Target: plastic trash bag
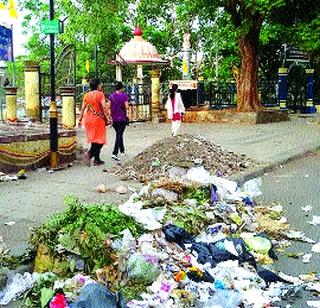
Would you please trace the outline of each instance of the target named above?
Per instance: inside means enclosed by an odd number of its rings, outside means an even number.
[[[127,268],[128,276],[138,282],[149,284],[153,283],[157,279],[160,274],[160,270],[159,265],[158,258],[154,256],[137,254],[132,254],[127,262]]]
[[[188,170],[187,173],[186,178],[191,181],[194,182],[200,183],[205,185],[210,183],[210,181],[211,177],[209,172],[202,166],[198,167],[194,167]]]
[[[235,192],[236,193],[238,185],[236,182],[223,178],[215,176],[211,176],[209,181],[210,183],[211,184],[216,186],[218,195],[223,199],[241,199],[237,196],[234,196]]]
[[[194,240],[192,236],[188,232],[181,228],[177,226],[171,224],[167,224],[169,225],[164,226],[162,230],[164,234],[167,241],[177,243],[180,247],[185,248],[184,244],[189,244],[193,242]]]
[[[255,178],[248,181],[244,183],[243,188],[242,190],[251,198],[258,196],[262,194],[261,188],[262,184],[262,179],[260,176],[259,178]]]
[[[244,240],[249,249],[249,250],[254,251],[259,253],[268,254],[269,251],[272,247],[272,242],[268,239],[264,237],[260,236],[257,236],[253,234],[248,234],[245,233],[241,234],[241,236]]]
[[[90,284],[83,288],[78,298],[76,303],[71,307],[76,308],[121,308],[126,306],[120,294],[118,293],[113,293],[109,290],[102,284]]]
[[[5,288],[1,291],[0,292],[0,305],[6,305],[12,301],[13,299],[17,298],[23,294],[23,293],[32,288],[38,277],[38,273],[31,274],[27,272],[28,273],[21,274],[19,273],[14,276],[12,282]]]
[[[156,188],[158,189],[154,189],[151,194],[154,197],[161,197],[168,201],[172,202],[177,201],[179,197],[178,194],[172,191],[162,188]]]
[[[212,297],[209,297],[207,302],[203,303],[202,303],[201,307],[204,308],[237,308],[242,302],[242,297],[240,293],[233,290],[217,290]]]
[[[143,201],[136,201],[136,198],[138,198],[144,189],[144,187],[139,194],[135,194],[137,193],[132,194],[127,202],[119,206],[119,210],[124,214],[133,217],[137,222],[142,224],[147,230],[153,230],[160,229],[162,225],[158,222],[162,219],[166,212],[166,210],[159,211],[155,209],[142,209],[143,205]]]

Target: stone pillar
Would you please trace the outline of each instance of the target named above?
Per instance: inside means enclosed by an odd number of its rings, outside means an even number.
[[[311,113],[320,112],[320,109],[317,105],[317,109],[314,105],[314,78],[313,73],[314,75],[314,69],[306,69],[306,83],[307,87],[306,94],[306,108],[305,112],[307,113]]]
[[[33,120],[40,120],[40,98],[39,91],[40,87],[39,68],[39,64],[34,62],[26,61],[25,64],[25,89],[26,111],[26,116]]]
[[[64,87],[60,87],[59,92],[60,90],[62,101],[62,124],[64,128],[68,129],[72,129],[76,126],[75,119],[76,115],[75,114],[75,87],[70,86],[66,86]]]
[[[151,72],[151,86],[152,90],[151,107],[151,116],[152,122],[157,123],[159,123],[160,117],[160,70],[154,68]]]
[[[287,84],[288,68],[279,68],[278,73],[279,78],[278,79],[278,100],[280,105],[280,109],[286,109],[287,95]]]
[[[9,122],[13,123],[17,121],[17,87],[7,87],[5,88],[6,104],[6,120]]]
[[[122,72],[121,67],[120,65],[116,65],[116,80],[122,82]]]
[[[183,54],[182,66],[183,78],[185,80],[189,80],[191,79],[190,66],[191,59],[192,53],[192,49],[190,48],[186,49],[184,49],[182,50]]]
[[[143,66],[141,65],[137,65],[137,80],[139,87],[139,104],[143,104],[144,103],[143,90]]]
[[[197,97],[197,102],[199,106],[203,106],[205,104],[204,89],[204,81],[203,77],[199,77],[198,80]]]

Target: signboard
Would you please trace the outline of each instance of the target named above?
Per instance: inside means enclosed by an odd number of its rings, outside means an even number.
[[[12,30],[13,29],[9,28],[0,25],[0,60],[4,61],[8,61],[13,62],[13,47]]]
[[[169,82],[169,86],[171,89],[173,84],[177,84],[179,90],[196,90],[198,87],[198,82],[195,80],[174,80]]]
[[[40,25],[40,32],[44,34],[57,34],[61,33],[60,21],[55,19],[56,20],[41,20]]]

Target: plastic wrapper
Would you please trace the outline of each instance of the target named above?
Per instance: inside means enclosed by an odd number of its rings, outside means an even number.
[[[190,181],[206,185],[207,184],[211,183],[210,182],[211,177],[209,172],[202,166],[198,167],[196,167],[189,169],[187,173],[186,178]]]
[[[199,306],[197,307],[206,308],[213,308],[211,307],[220,308],[237,308],[242,302],[242,297],[240,293],[233,290],[218,290],[212,295],[214,296],[209,297],[207,301],[203,303]]]
[[[133,217],[136,221],[140,223],[148,230],[154,230],[162,228],[160,222],[162,220],[166,212],[166,209],[156,210],[158,209],[142,209],[143,205],[143,201],[136,201],[137,197],[138,198],[144,193],[145,189],[142,189],[140,194],[135,194],[137,193],[132,194],[127,202],[119,206],[119,210],[124,214]]]
[[[154,282],[158,278],[160,271],[158,260],[155,256],[134,254],[127,260],[127,268],[128,276],[134,280],[141,283],[150,284]]]
[[[1,291],[0,292],[0,305],[5,305],[9,304],[12,300],[17,298],[23,294],[23,293],[32,288],[38,277],[37,273],[32,274],[28,273],[21,274],[19,273],[14,276],[12,281],[6,288]]]

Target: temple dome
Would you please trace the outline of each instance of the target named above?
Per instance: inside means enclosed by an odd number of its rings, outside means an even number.
[[[143,39],[142,36],[143,32],[138,26],[134,31],[134,38],[133,38],[123,46],[119,53],[117,57],[117,61],[122,62],[139,64],[158,63],[166,63],[168,61],[162,60],[155,47],[149,42]]]

